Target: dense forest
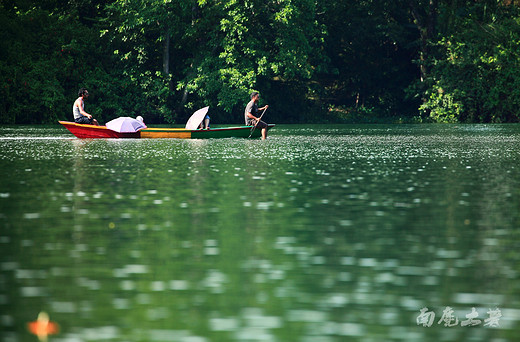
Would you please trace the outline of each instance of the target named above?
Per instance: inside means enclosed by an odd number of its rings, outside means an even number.
[[[54,123],[61,119],[72,120],[72,105],[80,87],[87,87],[91,95],[86,104],[86,110],[102,123],[119,116],[142,115],[148,123],[183,123],[194,110],[209,105],[213,123],[243,123],[243,111],[252,89],[262,92],[261,102],[270,104],[267,121],[282,123],[345,122],[520,122],[520,1],[504,0],[125,0],[0,0],[0,124]]]

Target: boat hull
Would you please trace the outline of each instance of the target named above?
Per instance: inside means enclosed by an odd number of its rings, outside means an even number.
[[[152,139],[163,138],[190,139],[225,138],[248,138],[250,134],[252,138],[257,138],[261,136],[261,129],[254,129],[252,136],[251,133],[252,126],[226,127],[205,130],[189,130],[181,128],[147,128],[134,133],[119,133],[106,128],[105,126],[99,126],[84,124],[79,124],[72,122],[58,121],[75,136],[81,139],[106,138],[148,138]],[[268,130],[276,125],[271,124],[268,126]]]

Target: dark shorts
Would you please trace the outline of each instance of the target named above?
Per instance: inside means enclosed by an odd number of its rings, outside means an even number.
[[[261,129],[266,128],[268,127],[267,123],[263,122],[265,121],[260,120],[256,126],[257,129]],[[255,120],[251,120],[250,122],[249,120],[249,125],[251,126],[255,126],[256,122]]]
[[[92,124],[93,120],[94,119],[89,119],[89,118],[85,116],[82,116],[74,120],[76,123],[81,124]]]

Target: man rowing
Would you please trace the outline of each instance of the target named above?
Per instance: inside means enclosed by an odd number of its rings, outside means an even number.
[[[262,135],[262,140],[265,140],[267,136],[267,129],[268,125],[264,121],[260,120],[261,114],[259,118],[258,114],[260,111],[264,111],[268,108],[268,104],[259,109],[257,104],[261,95],[257,92],[252,92],[250,101],[247,105],[245,109],[245,121],[246,125],[251,126],[256,126],[256,128],[261,129]]]

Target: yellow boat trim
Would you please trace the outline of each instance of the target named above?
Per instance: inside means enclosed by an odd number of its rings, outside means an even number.
[[[61,124],[66,126],[66,125],[82,127],[88,128],[92,128],[99,129],[108,130],[108,128],[106,126],[102,125],[84,124],[80,124],[75,122],[59,121],[57,121]]]
[[[148,128],[140,131],[141,138],[170,138],[191,139],[191,131],[180,128],[160,129],[162,128]]]

